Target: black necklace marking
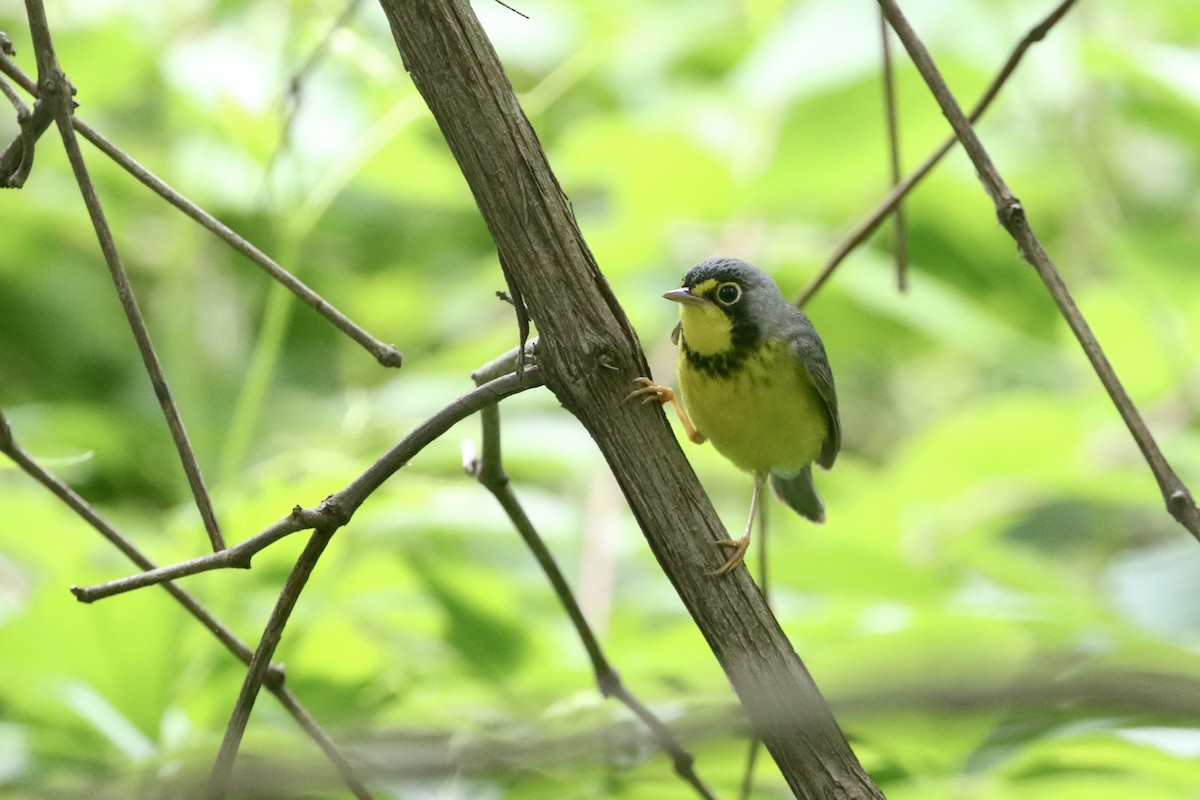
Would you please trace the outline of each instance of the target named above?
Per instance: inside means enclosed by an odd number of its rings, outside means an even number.
[[[758,327],[751,320],[731,315],[731,346],[726,350],[713,354],[701,354],[694,351],[688,346],[685,336],[681,330],[679,344],[688,363],[691,367],[711,377],[728,378],[742,367],[747,359],[757,351],[760,338]]]

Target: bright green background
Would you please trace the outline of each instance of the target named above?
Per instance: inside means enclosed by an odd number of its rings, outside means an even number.
[[[956,151],[909,202],[912,290],[896,293],[884,234],[851,258],[807,308],[828,346],[842,401],[845,448],[834,471],[818,476],[830,522],[819,528],[772,507],[772,585],[778,614],[868,769],[891,799],[1200,798],[1200,547],[1165,514],[1154,480],[1035,274],[1018,259],[963,155]],[[289,101],[282,90],[342,7],[341,2],[58,2],[47,8],[63,66],[78,89],[79,114],[175,186],[263,247],[408,360],[400,372],[387,371],[261,273],[83,145],[229,539],[237,541],[342,487],[415,424],[470,387],[469,370],[516,343],[512,312],[493,297],[503,278],[470,196],[402,66],[378,7],[366,1]],[[670,377],[672,307],[658,298],[692,263],[719,252],[761,265],[794,294],[887,187],[875,10],[870,2],[523,0],[527,21],[483,0],[477,4],[603,270],[634,323],[661,379]],[[386,485],[330,545],[278,651],[293,689],[346,748],[391,768],[380,798],[684,798],[693,796],[621,706],[598,699],[582,650],[531,559],[490,498],[460,471],[460,443],[479,434],[468,420]],[[1177,1],[1083,3],[1031,53],[979,131],[1184,482],[1200,486],[1200,54],[1200,4]],[[84,607],[66,589],[126,575],[132,566],[7,460],[0,470],[0,796],[172,797],[210,765],[243,669],[158,589]],[[191,557],[206,547],[186,486],[53,130],[24,190],[0,192],[0,402],[22,444],[82,493],[160,564]],[[686,732],[700,773],[724,797],[735,797],[745,751],[725,679],[651,557],[593,445],[546,391],[504,403],[507,468],[631,690]],[[969,105],[1048,1],[905,2],[954,89]],[[345,796],[323,760],[271,697],[256,706],[244,753],[291,797]],[[256,558],[253,570],[195,576],[184,585],[252,643],[302,542],[297,537]],[[948,129],[908,65],[900,69],[904,161],[915,165]],[[708,448],[685,447],[729,528],[742,525],[750,482]],[[35,62],[17,2],[0,8],[25,70]],[[786,797],[781,779],[764,763],[755,797]],[[13,114],[2,112],[0,140],[13,136]]]

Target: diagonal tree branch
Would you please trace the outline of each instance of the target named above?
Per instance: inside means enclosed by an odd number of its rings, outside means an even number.
[[[6,416],[0,410],[0,451],[24,472],[47,489],[106,539],[133,563],[143,570],[156,570],[154,563],[92,506],[69,486],[45,469],[16,441]],[[160,585],[208,629],[236,656],[248,663],[251,652],[232,632],[207,612],[194,597],[173,583],[164,581]],[[283,685],[283,669],[277,666],[274,670],[273,685]]]
[[[499,404],[492,404],[480,410],[482,448],[478,458],[464,458],[464,467],[498,502],[545,574],[577,633],[591,662],[597,685],[602,696],[616,698],[642,721],[662,748],[670,755],[677,774],[707,800],[715,800],[715,796],[695,771],[693,755],[682,747],[669,727],[628,689],[605,655],[562,572],[517,497],[503,464],[502,455]],[[516,348],[498,360],[501,367],[516,371],[528,357],[523,348]],[[493,361],[471,375],[477,384],[489,380],[497,362]]]
[[[264,682],[268,666],[281,639],[284,628],[298,600],[322,553],[337,530],[336,526],[319,528],[314,531],[292,570],[278,599],[250,663],[223,739],[209,782],[208,797],[214,800],[220,800],[226,796],[237,752],[255,702]]]
[[[220,551],[162,567],[152,568],[126,577],[87,587],[73,586],[69,589],[79,602],[90,603],[138,589],[217,569],[249,569],[254,555],[293,533],[316,528],[331,521],[320,509],[308,510],[297,506],[290,514],[254,536],[236,545]]]
[[[240,544],[222,551],[159,568],[148,568],[143,572],[94,586],[70,588],[77,599],[88,603],[137,589],[212,570],[229,568],[248,569],[254,555],[288,535],[301,531],[344,526],[364,500],[388,478],[414,458],[422,449],[462,419],[512,394],[542,385],[538,370],[532,367],[517,375],[503,374],[456,399],[419,425],[345,488],[327,498],[315,509],[294,508],[289,514]]]
[[[542,384],[537,367],[529,367],[521,372],[503,376],[483,385],[456,400],[420,425],[344,489],[324,501],[317,513],[328,515],[328,520],[317,526],[292,570],[265,628],[246,674],[209,781],[208,797],[218,800],[227,794],[237,753],[256,699],[264,683],[269,665],[280,642],[283,631],[304,587],[329,541],[337,531],[348,523],[356,510],[383,482],[411,460],[420,450],[446,432],[453,424],[483,408],[493,405],[504,397]]]
[[[926,82],[974,166],[986,192],[993,201],[998,220],[1016,242],[1021,256],[1036,270],[1080,344],[1146,460],[1158,483],[1169,513],[1195,537],[1200,540],[1200,513],[1188,489],[1174,472],[1116,374],[1086,320],[1080,312],[1053,261],[1046,252],[1029,224],[1023,207],[1005,183],[941,75],[926,48],[908,22],[895,0],[878,0],[880,6]]]
[[[384,367],[400,367],[403,354],[393,345],[384,343],[371,335],[302,281],[237,233],[176,190],[78,117],[71,115],[71,123],[76,131],[135,178],[249,260],[371,354]],[[35,98],[39,94],[37,86],[7,55],[0,53],[0,72],[10,77]],[[3,179],[4,157],[0,156],[0,183]],[[48,114],[47,125],[51,118]]]
[[[156,566],[122,534],[70,487],[45,469],[15,441],[8,419],[0,411],[0,450],[24,472],[46,488],[119,550],[133,563],[144,570],[153,570]],[[271,664],[265,669],[264,684],[338,769],[345,784],[359,800],[370,800],[370,794],[357,776],[354,767],[316,720],[284,684],[284,672],[282,666]],[[162,586],[181,606],[207,629],[241,662],[248,665],[253,655],[252,651],[194,597],[174,583],[164,582]]]
[[[823,267],[795,299],[794,303],[799,306],[805,305],[849,254],[866,240],[890,214],[896,210],[905,196],[934,168],[959,140],[952,135],[907,177],[896,185],[863,220],[858,223],[838,246]],[[967,117],[972,124],[982,117],[1032,45],[1041,41],[1075,4],[1076,0],[1064,0],[1028,32],[1017,45]]]
[[[59,66],[54,52],[48,24],[41,0],[25,0],[38,65],[39,103],[51,106],[69,160],[94,228],[100,246],[156,396],[163,411],[197,507],[214,551],[223,549],[225,544],[212,504],[182,419],[175,404],[108,224],[88,172],[72,126],[74,90]]]
[[[380,0],[405,64],[459,164],[495,242],[508,279],[515,283],[539,332],[538,367],[562,405],[580,420],[605,456],[658,561],[709,644],[792,790],[800,797],[828,800],[883,797],[858,763],[813,682],[743,568],[719,580],[705,574],[721,560],[712,542],[727,537],[660,410],[623,402],[635,378],[649,371],[635,334],[583,240],[567,202],[495,54],[467,0]]]
[[[361,504],[392,475],[458,421],[515,393],[543,384],[537,366],[529,366],[519,373],[504,374],[463,395],[421,424],[342,490],[326,499],[317,510],[298,509],[239,547],[159,570],[73,491],[41,469],[17,446],[5,417],[0,412],[0,451],[53,491],[146,572],[88,589],[71,588],[78,598],[87,602],[148,585],[160,584],[195,615],[249,666],[210,781],[210,796],[223,797],[228,788],[234,760],[255,700],[263,685],[267,685],[330,756],[358,798],[369,797],[348,764],[306,710],[282,687],[283,669],[270,664],[287,621],[304,586],[328,540],[347,523]],[[305,529],[315,529],[305,550],[300,557],[253,654],[183,590],[169,582],[171,578],[225,566],[248,567],[250,556],[287,534]]]

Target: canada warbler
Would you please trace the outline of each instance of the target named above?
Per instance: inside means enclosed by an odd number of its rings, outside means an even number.
[[[686,413],[671,389],[644,378],[636,379],[643,387],[630,394],[674,405],[690,439],[698,444],[707,440],[736,466],[755,475],[749,519],[742,537],[715,543],[733,551],[716,574],[724,574],[743,561],[764,483],[769,475],[772,488],[785,504],[813,522],[824,522],[824,505],[813,484],[811,463],[831,468],[840,449],[841,436],[834,381],[822,341],[808,317],[785,299],[770,276],[741,260],[715,257],[696,265],[684,276],[681,288],[666,292],[663,297],[679,304],[680,319],[671,337],[678,346],[678,376]]]

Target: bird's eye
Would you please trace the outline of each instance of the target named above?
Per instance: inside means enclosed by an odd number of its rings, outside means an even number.
[[[725,306],[730,306],[736,303],[741,298],[742,290],[738,284],[733,282],[727,282],[719,286],[716,292],[716,298],[719,303]]]

